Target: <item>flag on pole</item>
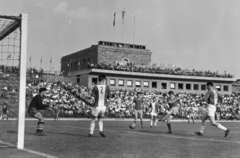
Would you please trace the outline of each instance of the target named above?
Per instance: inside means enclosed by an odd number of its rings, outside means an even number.
[[[124,7],[124,11],[122,11],[122,22],[124,25],[124,20],[126,12]]]
[[[7,58],[7,59],[11,58],[11,54],[9,54]]]
[[[40,62],[42,63],[42,55],[41,58]]]
[[[116,12],[114,14],[113,26],[115,27],[115,24]]]
[[[50,63],[52,63],[52,58],[51,56]]]
[[[31,57],[30,55],[29,61],[31,62]]]

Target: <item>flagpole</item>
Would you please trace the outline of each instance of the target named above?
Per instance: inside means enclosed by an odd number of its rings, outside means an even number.
[[[41,55],[40,67],[41,70],[42,67],[42,57]]]
[[[133,40],[133,44],[135,44],[135,15],[134,17],[134,35]]]
[[[115,41],[115,25],[114,27],[114,43]]]
[[[113,39],[115,43],[115,28],[116,22],[115,24],[116,20],[115,22],[116,18],[116,11],[114,14],[114,19],[113,23],[114,29],[114,39]]]
[[[124,30],[124,26],[125,14],[125,7],[124,10],[122,13],[123,26],[123,41],[124,43],[124,38],[125,34]]]
[[[31,54],[30,56],[30,69],[31,67]]]

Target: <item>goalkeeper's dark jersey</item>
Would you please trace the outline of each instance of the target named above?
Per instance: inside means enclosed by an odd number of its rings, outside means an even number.
[[[49,108],[49,106],[42,103],[42,96],[41,98],[40,94],[39,94],[34,97],[33,98],[30,103],[29,108],[28,106],[28,110],[34,108],[38,110],[43,110],[47,108],[48,106]]]

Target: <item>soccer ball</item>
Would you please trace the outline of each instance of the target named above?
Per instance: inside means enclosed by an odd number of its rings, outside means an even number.
[[[136,128],[136,124],[134,123],[133,123],[128,126],[132,129]]]

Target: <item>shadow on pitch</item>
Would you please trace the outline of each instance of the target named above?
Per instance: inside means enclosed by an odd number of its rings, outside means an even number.
[[[10,130],[5,132],[8,132],[6,133],[13,134],[17,134],[17,131]]]
[[[66,133],[52,132],[46,132],[46,134],[51,134],[55,135],[53,134],[61,135],[74,136],[88,137],[88,135],[87,134],[83,135],[84,134],[78,134]],[[97,137],[95,136],[93,135],[93,137]]]

